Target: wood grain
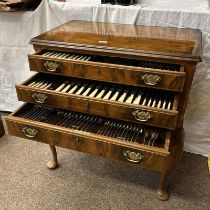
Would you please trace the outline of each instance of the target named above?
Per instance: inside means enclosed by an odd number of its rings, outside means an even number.
[[[114,141],[107,137],[97,136],[99,135],[90,134],[69,129],[61,128],[57,126],[50,126],[46,124],[42,123],[37,123],[30,120],[25,120],[15,117],[10,116],[5,118],[7,123],[9,133],[12,135],[52,145],[83,152],[86,153],[97,155],[133,164],[138,166],[147,168],[155,170],[160,172],[164,171],[165,167],[165,159],[169,154],[166,149],[156,148],[156,149],[150,146],[139,145],[132,143],[123,142],[118,140],[114,140]],[[130,162],[123,156],[123,152],[128,150],[141,153],[145,157],[142,161],[138,163],[134,163]],[[38,134],[33,138],[29,138],[24,135],[21,130],[26,126],[32,127],[37,130]],[[75,140],[77,136],[80,140]]]
[[[120,102],[114,102],[107,100],[98,99],[82,96],[71,94],[57,92],[49,90],[44,90],[36,88],[29,87],[22,85],[18,85],[20,86],[16,86],[17,95],[19,100],[21,101],[38,104],[32,96],[35,93],[40,93],[44,94],[47,98],[44,103],[46,105],[58,108],[61,108],[91,114],[102,116],[110,118],[119,119],[139,123],[170,129],[175,129],[177,120],[178,112],[174,110],[166,110],[155,108],[138,105],[128,104]],[[152,118],[147,121],[149,122],[141,122],[135,119],[133,112],[136,110],[148,112],[152,115]]]
[[[40,72],[48,72],[44,65],[45,61],[51,61],[56,62],[60,67],[55,73],[63,75],[72,76],[76,77],[96,80],[113,82],[114,83],[128,84],[129,85],[162,89],[177,91],[182,91],[185,79],[185,72],[180,72],[164,70],[152,69],[148,69],[139,67],[135,67],[119,65],[110,64],[93,62],[71,61],[63,59],[58,59],[54,58],[53,59],[48,59],[42,56],[38,55],[28,55],[30,70]],[[142,78],[144,74],[157,75],[162,78],[156,85],[152,86],[146,84]]]
[[[122,51],[129,53],[130,52],[135,52],[141,55],[145,55],[149,56],[148,54],[161,56],[165,56],[173,58],[180,57],[183,59],[187,58],[196,61],[201,61],[201,34],[200,30],[186,29],[181,29],[169,27],[157,27],[133,25],[119,24],[101,23],[85,21],[71,21],[54,29],[40,35],[34,38],[30,41],[31,44],[42,45],[48,45],[60,47],[68,47],[70,46],[82,49],[92,49],[107,50],[111,51],[114,50],[119,53]]]

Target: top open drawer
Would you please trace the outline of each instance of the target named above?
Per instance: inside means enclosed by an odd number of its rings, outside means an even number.
[[[94,55],[83,54],[75,52],[64,52],[48,50],[43,50],[31,55],[28,55],[29,60],[30,70],[34,71],[60,74],[82,78],[97,80],[106,81],[131,85],[138,86],[150,87],[154,88],[170,90],[175,91],[182,91],[185,79],[184,67],[180,65],[154,62],[139,60],[128,59],[117,57],[110,57],[106,56]]]

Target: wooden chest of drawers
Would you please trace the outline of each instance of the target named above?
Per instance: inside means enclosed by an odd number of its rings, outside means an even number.
[[[158,198],[162,200],[168,200],[166,186],[167,178],[181,155],[183,144],[183,120],[193,76],[197,62],[201,61],[201,34],[200,30],[155,27],[99,23],[83,21],[71,21],[32,39],[30,43],[34,45],[35,53],[28,56],[30,69],[39,72],[31,78],[16,87],[18,99],[27,103],[15,112],[6,118],[9,134],[49,144],[54,158],[47,164],[49,168],[56,168],[58,164],[55,146],[66,148],[117,160],[160,172],[161,176],[157,191]]]

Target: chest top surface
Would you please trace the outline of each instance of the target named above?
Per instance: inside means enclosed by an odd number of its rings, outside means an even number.
[[[185,28],[162,27],[137,25],[117,24],[82,21],[70,21],[38,36],[34,38],[30,42],[31,44],[52,46],[66,48],[75,48],[87,50],[95,50],[99,51],[133,53],[136,55],[148,56],[153,55],[161,57],[165,56],[174,59],[178,57],[194,61],[200,61],[202,56],[201,49],[201,31],[193,29]]]

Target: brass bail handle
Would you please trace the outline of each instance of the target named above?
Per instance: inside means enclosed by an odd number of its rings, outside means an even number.
[[[134,152],[132,152],[128,150],[126,151],[124,151],[123,154],[129,162],[137,163],[143,160],[144,158],[144,156],[142,154]]]
[[[38,134],[38,131],[33,128],[29,127],[25,126],[27,127],[23,127],[22,130],[22,132],[26,137],[33,138]]]
[[[152,86],[156,85],[161,79],[161,77],[157,75],[147,74],[142,75],[141,77],[145,84]]]
[[[33,99],[38,103],[39,103],[43,104],[47,98],[47,95],[40,93],[35,93],[33,94],[32,95]]]
[[[142,122],[146,122],[150,119],[152,118],[152,114],[151,114],[148,112],[137,110],[136,110],[132,112],[135,117],[135,119]]]
[[[52,72],[56,72],[60,67],[60,66],[57,62],[51,61],[45,61],[44,64],[45,68],[49,71]]]

